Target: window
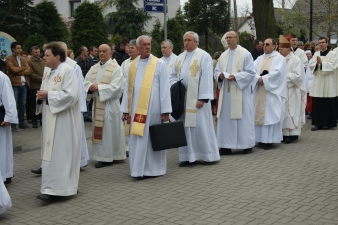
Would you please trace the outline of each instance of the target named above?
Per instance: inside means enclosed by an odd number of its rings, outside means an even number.
[[[74,17],[74,13],[76,8],[81,4],[81,1],[70,1],[71,11],[71,15],[69,16]]]

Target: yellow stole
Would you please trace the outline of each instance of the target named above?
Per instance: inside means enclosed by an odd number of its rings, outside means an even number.
[[[141,88],[136,109],[135,113],[132,128],[130,132],[131,115],[132,101],[133,103],[134,86],[139,58],[135,59],[130,65],[129,74],[128,93],[129,91],[128,106],[128,117],[125,131],[125,135],[128,136],[131,134],[138,136],[144,136],[144,131],[148,110],[153,81],[154,76],[158,58],[154,56],[152,56],[148,65],[145,70]]]
[[[101,144],[102,142],[103,130],[103,126],[105,114],[105,109],[106,103],[104,102],[100,102],[98,98],[93,97],[94,101],[95,99],[94,106],[94,112],[95,118],[94,116],[93,131],[92,142],[96,144]],[[118,65],[116,61],[117,60],[112,60],[106,67],[101,79],[100,84],[108,84],[111,82],[111,78],[116,66]],[[92,83],[97,83],[96,80],[97,74],[100,64],[98,63],[93,66],[92,75]]]

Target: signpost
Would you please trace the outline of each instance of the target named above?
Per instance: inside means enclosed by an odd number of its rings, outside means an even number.
[[[164,38],[166,41],[167,37],[167,0],[144,0],[144,12],[153,13],[164,13]]]

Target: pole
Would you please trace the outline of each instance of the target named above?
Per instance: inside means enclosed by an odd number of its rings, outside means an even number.
[[[312,26],[313,20],[313,0],[310,0],[310,31],[309,38],[310,40],[308,41],[312,41],[312,36],[313,30]]]
[[[167,0],[164,0],[164,40],[168,39],[167,38]]]
[[[236,0],[234,0],[234,31],[238,32],[237,31],[238,27],[236,26],[238,25],[237,22],[237,5]]]

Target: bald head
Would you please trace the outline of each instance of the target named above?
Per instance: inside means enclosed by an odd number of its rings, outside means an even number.
[[[228,45],[230,49],[236,49],[238,44],[239,39],[237,33],[233,31],[230,31],[226,33],[226,37],[225,37],[227,44]]]
[[[101,62],[105,62],[109,60],[110,59],[112,55],[112,51],[110,46],[106,44],[103,44],[99,46],[99,57]]]

